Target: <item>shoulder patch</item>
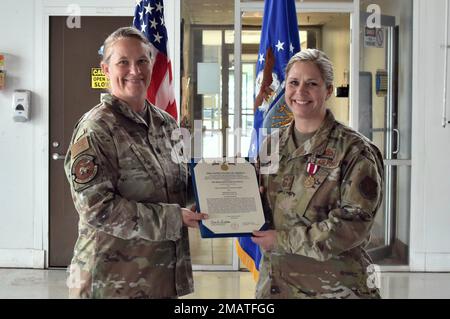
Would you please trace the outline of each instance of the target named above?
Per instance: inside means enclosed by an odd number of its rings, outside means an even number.
[[[86,135],[82,137],[77,141],[77,142],[72,145],[71,150],[71,157],[72,159],[76,157],[76,156],[89,149],[90,147],[89,139],[87,135]]]
[[[95,157],[91,155],[85,154],[77,157],[72,165],[71,174],[74,182],[81,184],[85,184],[89,182],[95,178],[98,172],[98,166],[95,162]]]
[[[376,199],[378,192],[378,186],[375,180],[369,176],[367,176],[363,178],[359,184],[359,190],[361,194],[365,199],[372,200]]]

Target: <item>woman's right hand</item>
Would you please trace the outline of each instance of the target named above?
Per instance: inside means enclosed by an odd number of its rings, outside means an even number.
[[[199,226],[199,222],[200,220],[204,220],[208,218],[208,215],[204,213],[199,213],[195,212],[195,206],[196,205],[192,206],[190,210],[186,208],[181,208],[182,217],[183,223],[186,226],[194,228],[198,228]]]

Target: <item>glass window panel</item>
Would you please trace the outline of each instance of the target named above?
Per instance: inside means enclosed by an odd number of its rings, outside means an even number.
[[[221,46],[222,42],[221,37],[221,31],[219,30],[204,30],[202,33],[202,45],[205,46]]]
[[[259,30],[242,30],[241,35],[241,43],[244,44],[258,44],[259,46],[261,35],[261,31]],[[233,44],[234,42],[234,30],[228,30],[226,31],[225,32],[225,43],[228,44]]]
[[[226,32],[227,41],[224,40],[225,30],[234,24],[234,7],[227,2],[217,2],[213,7],[205,7],[211,3],[199,3],[195,0],[184,0],[181,7],[183,44],[181,60],[183,82],[190,84],[183,87],[182,98],[183,102],[180,117],[187,116],[188,120],[186,127],[191,129],[191,134],[196,120],[201,121],[203,129],[202,138],[202,156],[207,157],[221,157],[224,140],[222,130],[224,122],[221,118],[230,110],[234,111],[234,80],[232,75],[234,71],[233,66],[228,57],[230,49],[232,53],[233,33]],[[189,233],[192,264],[204,267],[221,265],[225,269],[230,269],[233,259],[234,238],[201,239],[198,229],[189,229]],[[217,63],[220,67],[220,73],[219,92],[210,92],[202,91],[206,94],[199,94],[197,89],[198,83],[198,63]],[[231,121],[231,126],[233,118],[229,117],[225,120]],[[222,109],[226,104],[227,110]],[[207,79],[208,75],[202,77]]]

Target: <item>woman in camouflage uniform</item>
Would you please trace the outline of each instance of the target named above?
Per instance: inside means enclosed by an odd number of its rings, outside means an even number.
[[[254,232],[252,239],[263,248],[263,256],[256,293],[257,298],[379,298],[379,292],[370,275],[372,261],[364,249],[368,242],[375,215],[382,201],[383,175],[383,161],[379,150],[364,136],[336,121],[324,104],[333,92],[333,65],[324,53],[318,50],[309,49],[298,53],[292,57],[286,68],[286,84],[285,99],[294,116],[294,121],[289,125],[280,129],[278,142],[272,144],[268,138],[262,149],[263,155],[272,150],[280,153],[277,173],[261,175],[264,195],[272,211],[273,230]],[[260,157],[260,167],[274,165]]]
[[[205,214],[197,214],[183,207],[186,203],[187,171],[179,153],[172,150],[178,140],[171,140],[172,133],[177,127],[175,120],[169,115],[146,101],[147,88],[150,82],[153,61],[149,42],[137,29],[127,27],[118,29],[105,40],[103,58],[101,66],[110,83],[110,93],[102,98],[102,102],[84,115],[76,125],[65,161],[65,168],[75,206],[79,214],[79,232],[70,269],[69,285],[71,298],[172,298],[193,292],[192,270],[190,258],[187,227],[198,227],[198,220],[205,218]]]

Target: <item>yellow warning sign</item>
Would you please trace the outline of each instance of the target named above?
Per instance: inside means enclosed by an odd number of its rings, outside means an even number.
[[[101,68],[91,68],[91,88],[94,89],[107,89],[109,86],[109,82],[107,78],[103,72]]]

